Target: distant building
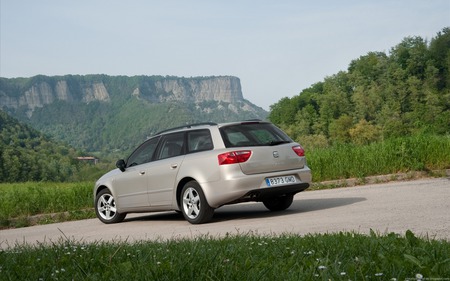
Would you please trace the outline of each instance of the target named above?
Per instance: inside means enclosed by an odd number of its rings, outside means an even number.
[[[96,165],[97,164],[98,164],[99,159],[91,156],[79,156],[81,157],[77,157],[76,159],[82,162],[83,162]]]

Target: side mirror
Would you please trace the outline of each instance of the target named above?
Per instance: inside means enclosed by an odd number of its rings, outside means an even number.
[[[125,171],[126,165],[125,160],[121,159],[116,162],[116,167],[120,169],[123,173]]]

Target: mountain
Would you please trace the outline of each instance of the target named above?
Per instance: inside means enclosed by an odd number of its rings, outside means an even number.
[[[239,78],[231,76],[184,78],[168,76],[124,76],[86,75],[46,76],[41,75],[29,78],[0,78],[0,108],[22,121],[58,140],[66,142],[75,147],[86,151],[107,153],[128,151],[157,131],[171,127],[191,123],[210,121],[215,122],[222,122],[249,119],[265,119],[268,113],[250,102],[243,97]]]

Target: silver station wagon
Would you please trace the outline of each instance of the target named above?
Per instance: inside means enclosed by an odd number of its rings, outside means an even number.
[[[246,121],[222,124],[208,123],[188,125],[160,132],[143,143],[125,160],[118,160],[116,164],[117,168],[104,175],[96,182],[94,190],[96,216],[104,223],[120,223],[128,213],[163,211],[173,210],[182,213],[186,220],[193,224],[205,223],[211,220],[215,209],[224,205],[252,201],[262,202],[271,211],[279,211],[287,209],[292,203],[295,194],[308,188],[311,181],[311,172],[307,165],[303,148],[272,123],[261,121]]]

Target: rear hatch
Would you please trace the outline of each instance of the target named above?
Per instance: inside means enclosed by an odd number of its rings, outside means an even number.
[[[241,169],[244,174],[256,174],[272,172],[276,172],[295,169],[302,169],[305,165],[305,157],[299,157],[295,152],[292,147],[298,144],[294,143],[273,146],[253,147],[248,148],[252,153],[248,161],[240,163]]]
[[[303,150],[298,143],[293,142],[284,132],[271,123],[259,121],[253,121],[251,122],[246,122],[230,124],[220,128],[222,138],[226,147],[238,152],[241,151],[251,151],[251,155],[249,159],[244,162],[240,162],[242,172],[246,174],[256,174],[289,170],[300,169],[305,166],[305,157],[303,155]],[[300,155],[292,148],[294,147],[302,151]]]

